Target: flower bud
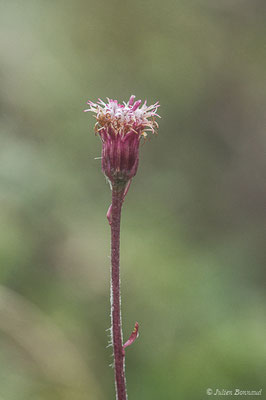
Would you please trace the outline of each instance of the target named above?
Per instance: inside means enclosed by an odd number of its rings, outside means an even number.
[[[156,112],[159,106],[158,102],[148,107],[145,102],[140,108],[141,100],[135,101],[135,96],[131,96],[127,103],[119,104],[117,100],[107,99],[109,101],[106,103],[99,99],[97,103],[88,101],[90,108],[84,111],[90,111],[96,114],[97,121],[95,125],[95,132],[100,136],[102,143],[102,169],[105,175],[112,184],[124,184],[134,177],[137,171],[139,159],[139,147],[141,138],[147,137],[147,131],[155,132],[155,129],[158,125],[154,118],[159,115]]]

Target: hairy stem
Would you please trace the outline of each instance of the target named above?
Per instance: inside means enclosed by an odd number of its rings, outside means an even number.
[[[113,185],[112,193],[111,224],[111,304],[112,336],[114,355],[115,375],[116,397],[117,400],[126,400],[127,398],[125,372],[125,359],[122,344],[123,339],[122,334],[121,307],[120,282],[120,229],[121,211],[125,186],[120,184],[121,185]]]

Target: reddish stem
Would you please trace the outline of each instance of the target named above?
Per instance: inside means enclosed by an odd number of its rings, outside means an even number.
[[[125,374],[125,360],[122,342],[122,331],[121,312],[120,305],[121,307],[120,286],[120,269],[119,265],[120,257],[120,229],[121,211],[124,195],[125,186],[120,184],[121,185],[113,185],[112,193],[111,224],[111,299],[112,337],[114,353],[115,373],[116,395],[116,400],[126,400],[127,398]]]

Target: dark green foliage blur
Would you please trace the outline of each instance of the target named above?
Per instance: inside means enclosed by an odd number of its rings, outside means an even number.
[[[146,142],[141,150],[139,171],[133,182],[123,207],[121,251],[122,306],[124,339],[128,338],[137,320],[140,325],[140,338],[125,352],[129,400],[207,400],[206,388],[260,390],[266,397],[266,362],[265,182],[266,169],[265,146],[266,70],[266,2],[262,0],[134,0],[85,0],[2,0],[0,6],[1,78],[0,221],[0,400],[113,400],[114,396],[112,349],[107,347],[110,322],[109,277],[109,227],[105,216],[110,203],[110,190],[100,168],[101,142],[93,133],[94,117],[83,113],[87,100],[108,97],[126,101],[132,93],[149,103],[160,101],[159,135]]]

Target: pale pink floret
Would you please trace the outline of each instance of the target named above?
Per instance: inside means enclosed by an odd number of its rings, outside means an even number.
[[[98,127],[103,127],[105,123],[114,123],[116,126],[118,121],[119,123],[120,133],[124,133],[122,128],[128,128],[130,124],[137,132],[144,134],[145,130],[150,130],[153,134],[158,126],[153,117],[160,117],[156,112],[159,106],[158,102],[148,107],[145,101],[140,108],[142,101],[140,100],[135,101],[135,97],[133,94],[127,103],[120,104],[117,100],[107,98],[108,102],[104,102],[99,98],[97,104],[89,100],[87,104],[91,107],[83,111],[87,112],[89,111],[96,114],[97,122],[97,132],[99,131]],[[140,128],[142,132],[138,132]]]
[[[118,181],[127,181],[135,175],[137,170],[139,157],[139,145],[141,137],[147,137],[147,131],[154,133],[158,127],[155,117],[159,117],[157,110],[159,106],[158,102],[148,107],[145,101],[141,107],[142,100],[135,101],[135,97],[133,94],[127,103],[120,104],[117,100],[107,98],[108,102],[104,103],[100,98],[96,103],[88,101],[89,108],[85,112],[89,111],[95,113],[97,121],[95,125],[95,132],[99,134],[103,144],[102,153],[102,169],[111,182]]]

